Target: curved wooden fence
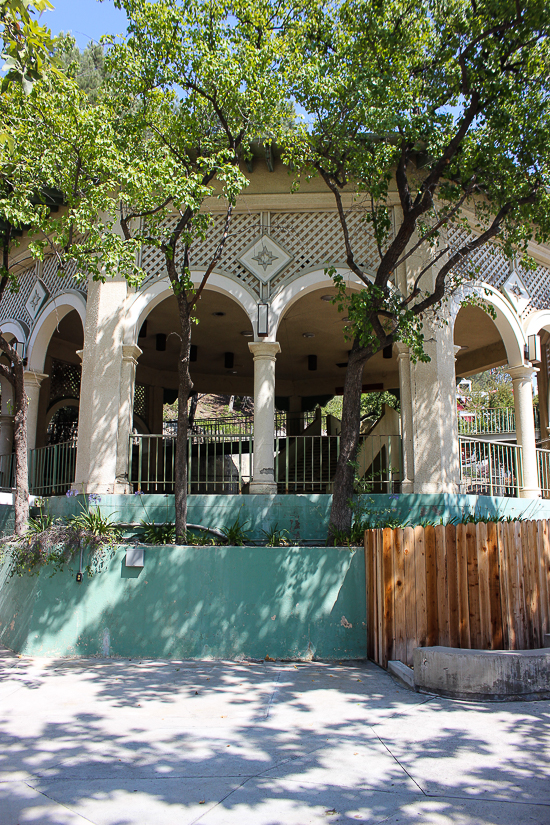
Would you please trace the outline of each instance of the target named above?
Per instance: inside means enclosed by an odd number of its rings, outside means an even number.
[[[550,632],[550,536],[549,521],[536,521],[468,524],[371,530],[365,532],[367,607],[367,656],[385,668],[393,658],[412,666],[414,647],[441,645],[461,648],[523,650],[543,647],[545,634]]]

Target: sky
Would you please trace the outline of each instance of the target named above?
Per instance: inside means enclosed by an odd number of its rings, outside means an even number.
[[[75,38],[80,49],[84,48],[90,40],[98,41],[103,34],[119,34],[124,32],[126,28],[125,22],[126,18],[123,12],[115,9],[112,0],[105,0],[101,2],[94,0],[51,0],[55,10],[43,13],[40,22],[49,27],[54,35],[62,31],[72,33]]]

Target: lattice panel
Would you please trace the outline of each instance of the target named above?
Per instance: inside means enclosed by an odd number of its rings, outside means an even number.
[[[498,248],[490,243],[473,252],[465,262],[454,267],[455,272],[459,275],[466,277],[467,273],[479,267],[476,278],[490,284],[496,288],[500,288],[506,281],[510,274],[510,264],[508,260]],[[451,226],[448,231],[449,242],[453,251],[460,249],[472,236],[464,228]]]
[[[56,296],[70,289],[77,289],[83,293],[87,293],[87,278],[77,279],[75,276],[77,270],[75,261],[70,262],[66,265],[64,273],[59,274],[59,265],[55,256],[51,256],[44,261],[42,275],[41,279],[51,296]]]
[[[147,385],[136,383],[134,393],[134,414],[137,415],[146,423],[148,422],[148,412],[149,390]]]
[[[518,273],[526,288],[531,298],[531,303],[528,310],[537,309],[550,309],[550,270],[546,267],[540,266],[535,270],[529,270],[520,265],[517,267]]]
[[[314,266],[324,266],[345,260],[345,251],[342,231],[337,214],[333,212],[311,213],[272,213],[269,234],[293,256],[294,260],[269,283],[272,294],[285,281]],[[243,282],[259,296],[260,284],[257,278],[246,270],[237,260],[261,231],[260,214],[237,215],[232,223],[220,266],[237,280]],[[364,213],[359,210],[348,217],[350,231],[354,238],[354,247],[357,259],[366,269],[373,269],[377,266],[378,256],[371,226],[363,220]],[[221,236],[225,218],[217,216],[205,240],[194,244],[191,254],[191,267],[207,268]],[[144,284],[166,276],[163,257],[158,249],[144,248],[142,258],[142,266],[148,275]],[[176,222],[174,218],[164,222],[167,230]],[[176,264],[181,266],[181,257],[177,257]]]
[[[22,321],[28,326],[30,321],[30,317],[25,307],[25,304],[29,297],[32,288],[36,280],[36,264],[34,264],[18,274],[18,280],[20,287],[18,292],[14,293],[7,291],[2,298],[1,305],[1,315],[2,319],[12,319]]]
[[[251,242],[260,233],[260,215],[236,215],[231,224],[231,229],[224,247],[224,251],[220,267],[229,272],[238,280],[242,281],[254,292],[259,296],[261,291],[258,279],[242,266],[237,259]],[[196,242],[193,246],[191,252],[191,268],[207,268],[221,238],[225,221],[225,216],[216,216],[205,240]],[[143,251],[141,264],[147,275],[143,283],[145,285],[158,278],[166,277],[166,271],[164,257],[160,250],[146,247]],[[171,218],[164,221],[167,233],[175,223],[176,218]],[[176,255],[176,264],[179,268],[182,264],[182,252],[180,247]]]
[[[464,275],[474,267],[480,266],[478,278],[489,283],[499,290],[508,279],[511,273],[511,263],[498,248],[493,245],[488,244],[472,254],[465,263],[454,268],[460,275]],[[530,296],[531,300],[527,313],[532,310],[550,308],[550,269],[541,265],[534,270],[529,270],[520,265],[516,265],[516,269]],[[449,230],[449,240],[453,249],[457,249],[468,241],[469,235],[464,229],[452,226]]]
[[[79,399],[80,395],[81,375],[81,366],[67,363],[57,359],[52,359],[52,363],[50,373],[50,387],[49,406],[63,399],[71,398],[75,399]]]
[[[271,236],[294,256],[293,262],[281,273],[271,281],[271,288],[274,293],[281,283],[314,266],[325,266],[345,261],[346,256],[343,235],[338,215],[333,212],[318,212],[316,213],[271,213]],[[379,258],[371,224],[365,223],[363,210],[348,214],[348,225],[353,242],[354,253],[358,264],[368,270],[375,270],[378,264]]]

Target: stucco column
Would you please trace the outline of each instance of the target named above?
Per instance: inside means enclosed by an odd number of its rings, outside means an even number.
[[[130,379],[133,374],[132,353],[124,355],[123,342],[125,307],[128,288],[124,279],[113,279],[103,283],[91,280],[89,284],[83,354],[75,487],[79,492],[88,493],[110,494],[127,492],[129,488],[127,478],[118,478],[128,454],[127,424],[119,426],[121,419],[128,418],[133,394],[133,383]]]
[[[411,383],[411,365],[408,347],[401,343],[396,344],[398,352],[397,358],[399,371],[400,393],[401,423],[402,457],[403,474],[401,488],[403,493],[413,493],[414,468],[413,455],[413,417]]]
[[[455,353],[451,325],[425,327],[425,352],[430,358],[430,362],[410,364],[412,408],[413,493],[458,493],[460,485],[460,469],[455,376]]]
[[[523,469],[523,486],[520,492],[520,498],[533,498],[542,496],[538,480],[536,446],[533,409],[532,378],[536,370],[530,365],[522,365],[508,369],[508,371],[512,379],[516,422],[516,433],[517,443],[522,446]]]
[[[37,426],[39,406],[40,390],[41,385],[48,375],[29,370],[24,372],[24,386],[28,401],[27,424],[27,440],[28,450],[34,449],[36,445]]]
[[[280,351],[280,346],[278,342],[255,342],[248,345],[254,357],[254,440],[253,479],[250,484],[250,494],[275,494],[277,490],[277,484],[274,471],[274,425],[275,403],[275,366],[276,356]]]
[[[136,345],[124,345],[122,349],[122,356],[120,390],[120,400],[118,430],[118,442],[116,476],[116,482],[118,486],[118,491],[130,492],[129,475],[129,440],[133,425],[134,391],[137,360],[143,351]]]

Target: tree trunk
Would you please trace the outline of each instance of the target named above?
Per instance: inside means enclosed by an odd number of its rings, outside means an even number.
[[[351,530],[352,512],[349,503],[353,498],[354,490],[355,469],[353,465],[356,459],[360,428],[360,415],[363,367],[368,357],[354,343],[349,359],[346,372],[343,401],[342,424],[340,438],[340,453],[333,484],[333,493],[327,541],[327,546],[333,546],[338,542],[337,534],[343,533],[348,536]]]
[[[13,365],[14,385],[14,404],[15,408],[14,425],[15,471],[15,489],[14,498],[15,520],[15,534],[22,537],[26,529],[29,515],[28,455],[27,448],[27,412],[28,404],[24,384],[24,373],[22,361],[18,361]]]
[[[187,519],[187,490],[188,480],[187,441],[189,420],[188,415],[188,405],[190,393],[193,388],[189,367],[190,363],[191,328],[191,308],[185,297],[179,295],[178,300],[181,334],[180,357],[178,367],[179,386],[178,393],[178,420],[176,444],[175,471],[175,515],[176,543],[181,544],[186,543]]]

